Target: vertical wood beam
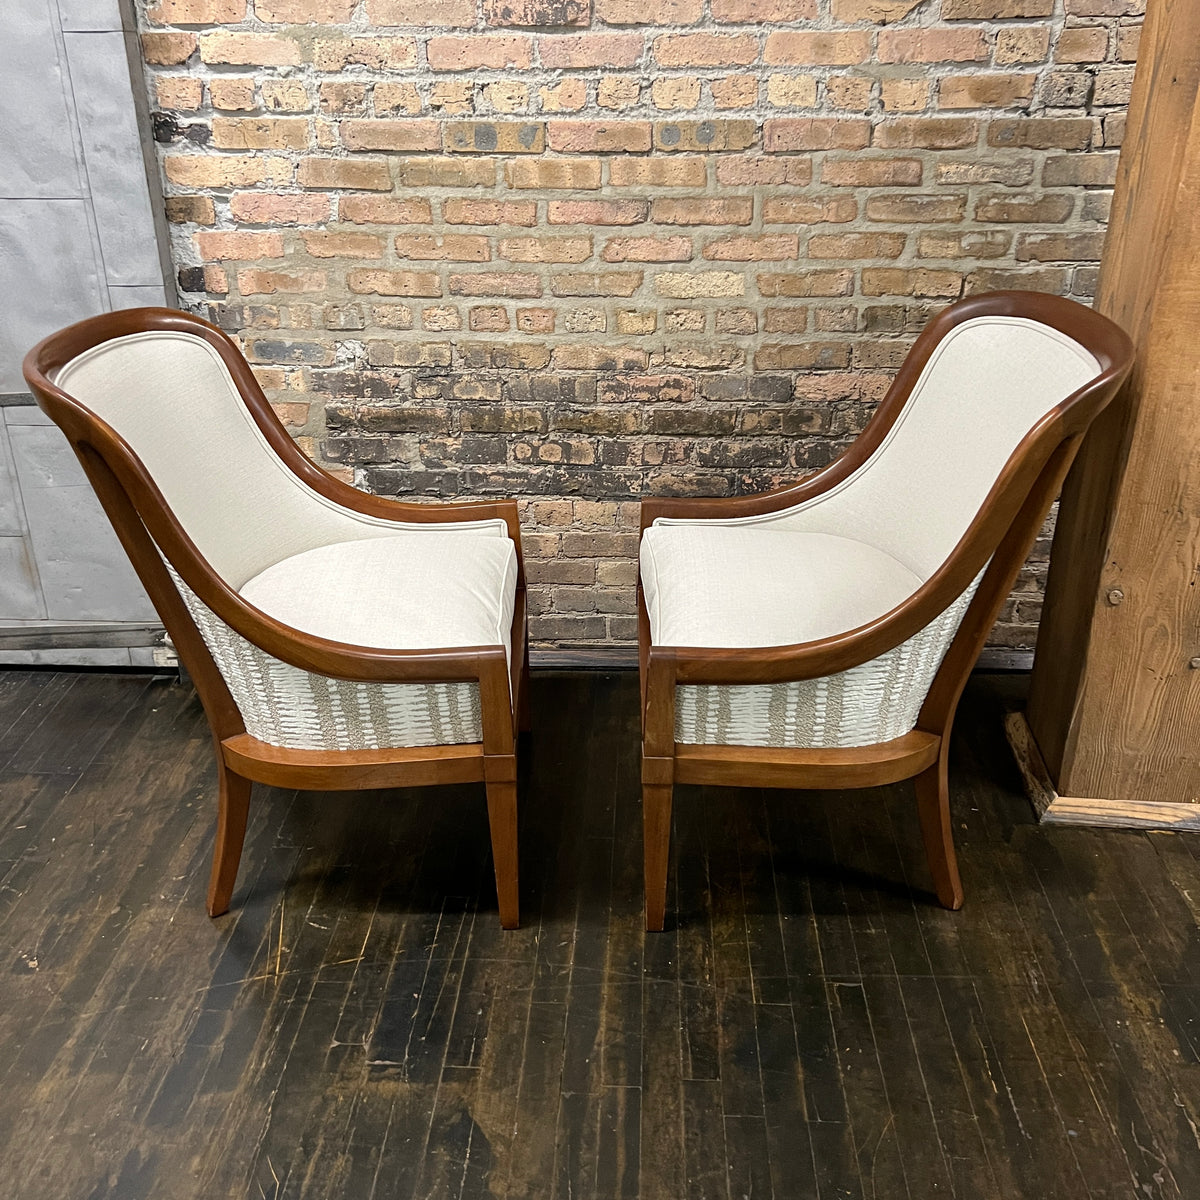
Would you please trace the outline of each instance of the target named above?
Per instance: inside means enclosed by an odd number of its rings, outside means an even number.
[[[1028,724],[1060,796],[1097,798],[1125,804],[1200,801],[1200,33],[1200,0],[1151,0],[1142,40],[1095,306],[1129,331],[1138,354],[1126,388],[1089,434],[1063,491],[1028,708]]]

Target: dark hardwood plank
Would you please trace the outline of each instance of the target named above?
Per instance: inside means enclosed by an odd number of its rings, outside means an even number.
[[[540,675],[534,682],[535,732],[521,763],[522,930],[499,930],[482,785],[370,793],[295,793],[257,786],[233,910],[210,922],[202,902],[214,824],[215,780],[204,717],[189,690],[164,680],[0,671],[0,941],[0,1168],[18,1200],[340,1196],[384,1200],[681,1200],[917,1197],[1189,1200],[1200,1193],[1200,869],[1195,837],[1037,827],[1002,742],[1002,710],[1021,695],[1021,680],[974,680],[967,691],[952,754],[952,801],[968,904],[957,914],[933,905],[908,784],[844,794],[679,787],[675,799],[669,930],[643,933],[636,677],[629,675]]]

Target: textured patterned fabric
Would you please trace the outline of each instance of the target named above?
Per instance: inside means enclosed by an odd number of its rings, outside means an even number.
[[[166,564],[243,717],[248,734],[264,742],[285,748],[329,750],[394,748],[472,743],[483,740],[479,686],[473,683],[377,684],[338,680],[305,671],[274,658],[239,635],[208,608]]]
[[[782,747],[832,748],[869,745],[899,737],[913,729],[927,693],[979,583],[979,577],[948,609],[913,637],[880,657],[838,674],[800,681],[765,685],[681,685],[676,688],[676,741],[682,743]]]

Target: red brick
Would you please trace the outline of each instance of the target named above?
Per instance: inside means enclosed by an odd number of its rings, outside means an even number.
[[[700,197],[683,197],[679,198],[658,198],[653,201],[651,207],[651,219],[659,224],[678,225],[749,225],[753,215],[753,200],[749,197],[716,198]]]
[[[925,148],[936,149],[954,149],[975,146],[978,140],[979,126],[977,120],[962,118],[914,118],[889,118],[874,128],[872,144],[878,148],[891,149]]]
[[[610,162],[609,183],[614,187],[669,188],[692,187],[704,187],[707,180],[706,164],[702,157],[655,157],[638,158],[632,157],[615,158]]]
[[[1118,158],[1117,153],[1068,154],[1047,156],[1043,166],[1042,182],[1046,186],[1110,186],[1115,183]]]
[[[161,109],[180,111],[194,111],[202,106],[203,100],[203,84],[200,80],[176,76],[165,76],[157,79],[155,85],[157,103]]]
[[[255,270],[242,270],[237,273],[237,282],[240,295],[247,296],[257,294],[324,292],[327,287],[326,272],[317,270],[303,270],[287,272]]]
[[[1075,204],[1072,196],[1053,193],[1042,196],[1002,194],[982,198],[977,202],[975,212],[977,220],[990,223],[1040,223],[1065,221],[1070,215]]]
[[[166,219],[171,223],[180,224],[192,223],[212,226],[215,222],[215,211],[213,199],[209,196],[195,195],[166,197],[164,202]]]
[[[1011,247],[1012,233],[995,230],[983,231],[956,231],[938,230],[919,233],[917,254],[919,258],[950,259],[971,258],[987,260],[1005,256]]]
[[[494,121],[463,121],[446,123],[443,128],[443,146],[450,153],[464,153],[541,154],[545,147],[545,127],[541,122]]]
[[[705,244],[702,255],[706,260],[746,262],[757,261],[775,261],[798,258],[799,240],[796,234],[768,234],[756,236],[733,235],[714,240]]]
[[[788,345],[780,344],[764,345],[757,350],[754,357],[754,367],[756,371],[790,370],[831,370],[844,369],[850,365],[850,346],[849,342],[821,341]]]
[[[597,121],[551,120],[547,123],[547,140],[551,149],[560,152],[597,152],[648,151],[651,147],[651,124],[647,121]]]
[[[353,119],[340,122],[340,135],[345,146],[351,150],[374,151],[384,150],[399,151],[441,150],[441,125],[438,121],[425,120]]]
[[[845,186],[850,187],[915,186],[922,182],[922,162],[917,158],[870,158],[856,157],[849,159],[826,159],[822,166],[821,177],[822,183],[837,187]]]
[[[486,22],[491,26],[514,27],[543,27],[588,25],[590,16],[590,0],[484,0],[483,10]]]
[[[795,158],[775,158],[738,156],[718,159],[716,173],[718,183],[729,186],[750,186],[773,185],[807,186],[812,180],[812,160]]]
[[[160,0],[145,14],[151,23],[168,25],[225,24],[240,22],[246,18],[247,0]]]
[[[358,0],[255,0],[255,17],[264,22],[295,24],[343,24],[349,20]]]
[[[672,152],[692,152],[737,151],[753,146],[757,138],[756,122],[749,120],[727,119],[706,119],[657,122],[654,128],[654,149]]]
[[[214,31],[200,35],[200,54],[203,62],[236,65],[260,65],[271,66],[300,64],[302,58],[299,45],[291,39],[273,34],[242,33],[223,31]]]
[[[593,246],[591,237],[569,237],[542,236],[538,237],[501,239],[498,246],[498,256],[506,261],[536,263],[583,263],[591,257]]]
[[[308,121],[303,118],[239,118],[217,117],[212,120],[213,146],[222,149],[305,149],[309,142],[309,132]]]
[[[186,62],[197,49],[198,39],[194,33],[172,32],[154,32],[141,35],[142,56],[147,63],[153,65],[177,65]]]
[[[1103,246],[1104,234],[1100,232],[1071,234],[1059,233],[1032,233],[1022,235],[1018,241],[1015,255],[1018,261],[1054,262],[1059,261],[1099,261]]]
[[[599,159],[581,158],[548,158],[544,159],[514,158],[505,163],[505,178],[510,188],[520,189],[573,190],[595,190],[601,187],[601,163]]]
[[[165,175],[170,182],[181,186],[216,188],[246,187],[262,183],[281,185],[290,183],[293,167],[288,159],[276,156],[228,155],[173,155],[165,158],[163,164]]]
[[[431,261],[486,262],[492,258],[488,240],[485,236],[447,234],[439,236],[427,235],[397,235],[394,241],[397,257],[404,259]]]
[[[557,346],[552,350],[551,365],[556,369],[598,371],[644,371],[648,364],[648,352],[637,348],[620,346],[587,344]],[[611,539],[612,547],[607,553],[631,555],[636,544],[636,536],[596,534],[566,534],[564,538],[564,552],[569,555],[575,553],[581,556],[589,556],[603,552],[608,545],[597,547],[596,539]],[[571,538],[586,539],[574,550],[574,543],[566,543]]]
[[[372,268],[361,268],[348,271],[346,280],[349,291],[358,294],[370,294],[390,296],[439,297],[443,294],[440,280],[436,272],[397,271]]]
[[[450,274],[449,288],[451,295],[512,297],[521,298],[540,297],[542,293],[542,284],[538,275],[517,273],[491,272],[480,272],[468,274]]]
[[[549,201],[547,206],[548,222],[554,224],[610,225],[630,225],[640,223],[646,219],[649,205],[646,200],[579,200],[575,201]]]
[[[491,188],[496,184],[496,160],[484,158],[450,157],[396,159],[397,184],[403,188]]]
[[[861,282],[862,294],[866,296],[898,295],[934,298],[957,299],[961,292],[963,283],[962,273],[947,270],[884,268],[863,268]]]
[[[1032,96],[1035,76],[1028,73],[981,74],[948,76],[938,81],[938,108],[951,109],[994,107],[1027,107]]]
[[[826,118],[771,118],[763,123],[764,148],[769,152],[808,151],[832,149],[862,149],[868,145],[871,137],[871,123],[865,120]]]
[[[990,146],[1013,147],[1023,147],[1035,149],[1085,149],[1090,145],[1094,126],[1090,118],[1017,118],[1004,120],[993,120],[988,128],[987,141]]]
[[[541,37],[539,41],[541,64],[548,68],[628,67],[640,63],[645,43],[640,34],[590,32],[586,34]]]
[[[702,15],[703,0],[659,0],[650,10],[643,0],[594,0],[594,14],[596,20],[615,25],[636,24],[682,25],[696,23]]]
[[[1052,16],[1054,9],[1054,0],[942,0],[941,15],[943,20],[987,20]]]
[[[510,327],[507,311],[502,306],[490,305],[473,307],[469,310],[468,325],[472,331],[494,332],[507,331]]]
[[[855,259],[895,259],[903,253],[907,237],[901,233],[841,233],[835,234],[814,235],[809,239],[807,251],[810,258]]]
[[[612,296],[629,297],[641,286],[645,275],[642,271],[624,272],[612,271],[608,272],[576,272],[560,273],[551,277],[551,290],[553,295],[561,297]]]
[[[343,196],[339,203],[340,220],[361,224],[403,225],[408,224],[429,224],[432,220],[431,203],[425,199],[404,199],[388,196]]]
[[[781,23],[814,19],[818,16],[815,0],[712,0],[712,15],[715,21],[725,23]]]
[[[607,262],[681,262],[690,260],[693,252],[692,239],[685,237],[617,237],[607,240],[601,257]]]
[[[877,53],[879,62],[920,63],[987,61],[988,47],[984,31],[975,29],[918,28],[914,29],[885,29],[880,32]]]
[[[769,65],[857,65],[869,60],[871,56],[871,36],[869,31],[855,31],[835,32],[775,32],[768,35],[762,60]]]
[[[530,66],[532,58],[532,39],[526,35],[490,35],[468,36],[447,35],[430,38],[427,47],[429,67],[435,71],[455,71],[488,68],[492,69],[523,68]]]
[[[845,196],[822,197],[818,196],[764,197],[762,219],[765,224],[788,224],[845,223],[855,220],[858,210],[857,202],[853,197]]]
[[[653,48],[654,58],[660,66],[669,67],[698,66],[743,66],[755,62],[758,56],[757,39],[751,34],[729,34],[695,33],[662,35],[654,39]]]
[[[471,26],[475,24],[475,0],[367,0],[367,20],[373,25],[413,25],[420,29],[454,26]]]
[[[303,242],[309,253],[315,257],[327,258],[334,257],[351,257],[359,259],[377,259],[382,257],[384,244],[381,238],[374,235],[352,232],[316,232],[302,234]]]
[[[868,220],[905,223],[951,223],[961,221],[965,213],[966,195],[919,195],[873,195],[866,200],[865,215]]]
[[[473,225],[514,225],[531,227],[537,223],[537,204],[533,201],[510,201],[450,199],[443,202],[442,213],[444,221],[450,224]]]
[[[283,257],[283,237],[277,232],[196,232],[194,239],[202,258],[209,260],[236,260],[245,261]]]
[[[519,308],[516,312],[516,319],[517,327],[520,331],[528,333],[553,333],[555,324],[555,314],[552,310],[541,308]]]
[[[303,187],[322,189],[326,188],[377,191],[387,191],[391,189],[391,181],[386,160],[351,160],[313,157],[301,159],[298,170],[298,182]]]
[[[246,224],[308,225],[319,224],[330,219],[331,211],[331,201],[329,195],[315,194],[287,194],[251,191],[234,193],[230,199],[230,211],[235,220]]]
[[[1095,63],[1104,61],[1108,46],[1108,30],[1100,26],[1070,27],[1061,30],[1054,52],[1054,62],[1061,64]]]
[[[349,38],[318,38],[313,45],[314,67],[320,71],[341,71],[348,65],[356,65],[383,71],[415,66],[417,58],[417,41],[411,37],[353,37]]]

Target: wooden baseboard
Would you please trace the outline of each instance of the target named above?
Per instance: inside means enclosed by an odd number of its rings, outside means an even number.
[[[1200,804],[1184,802],[1139,802],[1063,796],[1058,793],[1023,713],[1015,710],[1007,714],[1005,720],[1006,734],[1024,781],[1027,794],[1040,822],[1047,824],[1150,830],[1200,830]]]

